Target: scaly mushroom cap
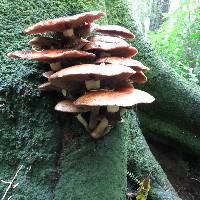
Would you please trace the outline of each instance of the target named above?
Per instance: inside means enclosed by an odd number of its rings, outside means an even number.
[[[126,39],[134,39],[135,37],[136,36],[127,29],[121,26],[117,25],[103,25],[101,26],[96,26],[95,31],[100,33],[116,36],[120,36]]]
[[[118,57],[102,57],[104,58],[100,58],[95,61],[96,64],[104,63],[109,64],[107,63],[112,64],[124,65],[130,67],[136,71],[141,71],[145,72],[149,70],[149,68],[145,66],[140,62],[139,61],[128,58]]]
[[[72,100],[64,100],[60,102],[55,106],[55,110],[65,112],[77,113],[88,112],[90,109],[88,107],[84,106],[80,106],[74,105]]]
[[[117,79],[117,82],[126,80],[134,74],[136,74],[134,70],[128,67],[122,65],[118,65],[120,66],[110,64],[108,65],[101,65],[87,64],[83,64],[81,65],[77,65],[66,68],[59,71],[55,73],[49,77],[49,81],[54,85],[58,87],[65,88],[70,86],[71,85],[78,86],[77,82],[81,82],[89,80],[104,80],[104,81],[108,79],[110,80]]]
[[[46,20],[35,24],[24,30],[24,33],[31,34],[35,34],[47,32],[61,32],[67,29],[77,27],[86,23],[91,23],[95,20],[99,19],[101,17],[107,15],[103,12],[99,11],[90,11],[92,12],[87,12],[79,14],[73,16],[69,16],[52,19]]]
[[[37,60],[42,61],[49,61],[51,62],[60,61],[64,59],[71,59],[80,58],[93,59],[96,57],[93,53],[89,53],[84,51],[73,50],[61,49],[53,49],[49,50],[41,50],[43,51],[27,50],[17,51],[11,52],[7,54],[9,57],[25,59]]]
[[[132,87],[128,87],[126,88],[121,88],[117,90],[113,91],[109,90],[105,90],[93,91],[89,92],[82,96],[77,99],[74,103],[76,105],[96,106],[115,106],[113,105],[125,107],[132,106],[139,103],[150,103],[154,101],[155,100],[153,96],[152,96],[146,92],[136,89]]]

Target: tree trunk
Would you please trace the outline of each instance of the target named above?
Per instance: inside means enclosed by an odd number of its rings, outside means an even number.
[[[129,125],[136,122],[134,117],[126,116],[125,122],[119,124],[109,135],[98,141],[95,141],[89,138],[71,116],[64,114],[57,113],[52,109],[56,103],[62,97],[56,94],[40,94],[36,88],[42,81],[41,74],[47,67],[36,62],[12,60],[6,57],[6,53],[18,49],[30,48],[26,45],[32,36],[25,36],[20,34],[23,29],[34,23],[44,19],[91,10],[102,10],[108,12],[108,20],[109,24],[120,24],[125,25],[133,31],[136,31],[137,41],[136,45],[140,53],[140,58],[148,64],[153,69],[151,75],[150,83],[148,85],[149,91],[155,95],[158,100],[156,104],[160,105],[164,102],[167,106],[178,107],[179,112],[184,114],[185,120],[190,120],[187,124],[195,124],[199,127],[197,123],[198,119],[189,119],[193,115],[189,111],[200,106],[199,102],[200,96],[194,89],[189,88],[184,81],[175,80],[179,76],[169,69],[162,68],[161,64],[165,66],[155,55],[152,50],[135,27],[128,9],[128,4],[124,1],[106,1],[106,8],[104,2],[94,1],[63,1],[65,0],[47,1],[24,1],[16,0],[14,4],[11,0],[0,4],[2,28],[0,40],[2,52],[0,61],[1,65],[0,78],[0,89],[1,105],[0,128],[1,132],[0,137],[1,141],[0,148],[0,178],[6,181],[10,180],[20,165],[24,166],[16,178],[19,184],[16,188],[9,191],[7,198],[12,195],[12,199],[32,199],[36,200],[53,199],[125,199],[126,187],[127,155],[126,151],[127,139],[127,133],[133,132]],[[147,150],[143,151],[150,152],[144,139],[141,135],[134,140],[135,145],[128,146],[133,157],[129,153],[130,169],[134,169],[135,176],[143,176],[144,171],[148,173],[150,168],[142,170],[145,165],[152,166],[149,158],[138,152],[139,145],[142,143]],[[178,198],[158,164],[154,164],[154,171],[159,168],[160,174],[155,182],[153,180],[152,199],[162,199],[165,194],[168,199],[173,195],[175,200]],[[179,104],[174,100],[172,105],[163,98],[163,88],[157,86],[164,85],[168,82],[173,95],[178,94]],[[160,183],[166,183],[169,187],[169,193],[166,193],[155,184]],[[7,185],[2,183],[0,187],[1,195],[5,192]],[[192,105],[184,110],[182,106],[189,104]],[[192,104],[195,96],[197,105]],[[199,112],[197,112],[195,117],[199,117]],[[167,71],[173,75],[166,74]],[[164,75],[161,78],[158,74]],[[150,109],[155,106],[148,106]],[[156,91],[151,89],[156,87]],[[190,96],[185,96],[184,92]],[[106,17],[104,22],[107,23]],[[158,63],[158,67],[154,68]],[[176,93],[172,90],[176,89]],[[185,97],[185,101],[181,98]]]
[[[153,31],[158,30],[164,21],[165,21],[163,15],[164,13],[168,13],[170,5],[170,0],[153,0],[151,12],[150,21],[150,25],[149,29]]]

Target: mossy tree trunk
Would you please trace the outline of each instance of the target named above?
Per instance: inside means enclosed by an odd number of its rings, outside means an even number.
[[[190,119],[192,115],[191,111],[195,106],[192,100],[196,99],[197,107],[200,106],[199,102],[200,96],[194,89],[189,88],[184,81],[176,80],[178,76],[171,70],[163,68],[164,64],[156,55],[137,30],[131,18],[127,1],[102,1],[94,0],[66,1],[62,0],[46,1],[24,1],[18,0],[14,2],[10,0],[0,2],[1,35],[0,40],[1,47],[0,96],[0,108],[1,112],[0,119],[1,142],[0,147],[0,177],[4,180],[9,180],[20,165],[24,166],[18,175],[17,180],[19,184],[15,189],[10,190],[7,197],[13,195],[12,199],[39,199],[85,199],[126,199],[127,146],[129,150],[128,158],[136,176],[142,176],[150,172],[148,166],[153,166],[153,171],[161,171],[154,182],[151,197],[155,199],[170,199],[173,195],[173,199],[178,199],[165,175],[151,153],[141,134],[132,141],[126,136],[132,132],[131,124],[137,124],[135,117],[130,112],[126,117],[125,122],[121,123],[107,136],[100,140],[95,141],[90,138],[70,115],[56,113],[53,108],[57,101],[63,97],[53,94],[40,94],[37,89],[37,85],[45,81],[40,77],[45,67],[37,62],[13,60],[7,58],[6,53],[13,50],[30,48],[26,45],[31,37],[20,34],[23,29],[33,23],[52,17],[78,13],[91,10],[100,10],[108,12],[108,20],[104,17],[104,23],[125,25],[137,34],[137,40],[136,45],[140,53],[138,58],[152,68],[150,82],[148,86],[149,91],[158,99],[156,103],[158,114],[164,102],[170,109],[177,108],[179,113],[185,116],[185,120],[189,119],[188,124],[199,126],[196,118]],[[165,88],[172,91],[172,95],[178,94],[179,104],[174,100],[168,103],[162,86],[169,81],[177,81],[173,83],[169,82]],[[152,156],[152,163],[138,149],[141,143],[148,154]],[[4,193],[7,185],[0,183],[0,194]],[[161,189],[163,183],[170,188],[167,193]],[[190,108],[182,109],[188,103],[192,104]],[[135,125],[133,131],[138,132],[140,128]],[[156,106],[148,106],[145,110],[150,110]],[[183,102],[184,92],[188,94]],[[171,113],[164,109],[167,115]],[[198,111],[196,117],[200,116]],[[142,170],[143,166],[148,167]]]

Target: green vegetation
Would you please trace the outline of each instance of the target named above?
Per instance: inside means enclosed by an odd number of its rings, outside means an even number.
[[[188,0],[180,4],[180,6],[177,10],[173,12],[168,14],[163,14],[167,20],[164,22],[159,30],[154,32],[149,32],[148,36],[153,46],[157,51],[164,61],[168,63],[173,68],[181,75],[190,81],[198,83],[200,79],[200,36],[199,32],[200,28],[200,10],[198,4],[194,1]]]

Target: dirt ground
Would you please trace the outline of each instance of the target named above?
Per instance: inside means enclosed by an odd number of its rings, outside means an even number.
[[[200,200],[200,159],[199,157],[195,157],[189,154],[183,153],[179,150],[174,147],[166,145],[156,143],[151,141],[150,143],[149,141],[150,148],[158,161],[161,165],[163,169],[166,173],[171,183],[174,187],[178,193],[180,197],[184,200]]]

